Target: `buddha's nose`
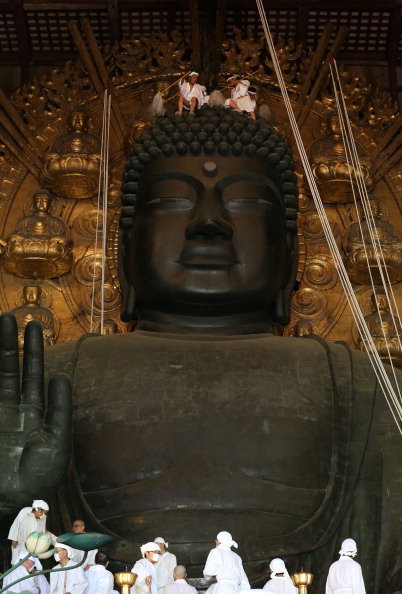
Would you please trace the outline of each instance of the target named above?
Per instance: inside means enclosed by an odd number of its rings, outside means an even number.
[[[194,217],[189,223],[186,229],[186,239],[197,240],[213,240],[217,241],[224,240],[230,240],[233,235],[233,231],[231,225],[225,217],[223,208],[215,198],[204,194],[204,197],[199,199],[194,211]]]
[[[197,216],[189,223],[186,229],[186,239],[193,240],[216,240],[214,241],[230,240],[233,235],[233,231],[231,225],[221,217],[209,217],[205,218]]]

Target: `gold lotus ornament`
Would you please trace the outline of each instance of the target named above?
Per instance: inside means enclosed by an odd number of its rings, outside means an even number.
[[[291,578],[294,584],[298,589],[298,594],[308,594],[308,588],[312,583],[314,576],[313,574],[307,572],[301,571],[301,572],[293,574]]]
[[[121,572],[114,574],[115,580],[117,584],[121,589],[121,594],[130,594],[130,588],[134,585],[137,578],[137,574],[130,572]]]

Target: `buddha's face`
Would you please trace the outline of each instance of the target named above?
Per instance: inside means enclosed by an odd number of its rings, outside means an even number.
[[[164,312],[187,315],[227,315],[266,310],[275,298],[283,281],[282,270],[286,270],[287,247],[285,217],[280,190],[281,184],[278,172],[263,160],[246,157],[193,156],[160,158],[146,166],[139,182],[137,212],[133,225],[130,258],[132,279],[139,305]]]
[[[82,131],[86,129],[88,122],[88,114],[84,111],[72,111],[69,116],[69,127],[71,131]]]
[[[328,118],[328,131],[333,135],[340,135],[341,133],[341,126],[339,116],[336,114],[331,114]]]
[[[34,196],[33,201],[34,208],[37,213],[47,213],[50,206],[51,200],[50,196],[48,194],[44,193],[39,193]]]
[[[25,303],[30,304],[37,304],[39,303],[40,293],[40,288],[37,286],[26,286],[23,291],[23,295]]]

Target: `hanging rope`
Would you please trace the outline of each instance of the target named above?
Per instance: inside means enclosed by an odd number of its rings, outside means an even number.
[[[98,250],[100,222],[100,216],[102,212],[101,237],[101,294],[100,333],[103,334],[104,326],[104,309],[105,287],[106,263],[107,216],[108,198],[108,174],[109,152],[110,125],[111,111],[111,95],[110,90],[106,89],[104,93],[103,104],[103,116],[101,138],[101,165],[98,185],[97,208],[94,250],[92,285],[90,328],[90,332],[93,332],[94,318],[94,306]],[[101,195],[102,197],[102,208],[101,205]]]
[[[338,273],[340,281],[344,290],[355,322],[366,342],[367,354],[372,365],[378,381],[399,431],[402,436],[402,404],[395,391],[376,349],[349,279],[340,253],[331,229],[324,207],[315,182],[301,136],[298,128],[282,74],[262,2],[262,0],[256,0],[267,43],[293,132],[295,140],[314,202],[322,224],[324,233]]]

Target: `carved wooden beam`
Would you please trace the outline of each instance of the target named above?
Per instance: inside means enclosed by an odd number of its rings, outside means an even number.
[[[294,110],[295,119],[297,120],[299,116],[308,93],[311,83],[315,76],[321,63],[328,44],[334,27],[333,23],[327,23],[324,29],[310,65],[305,80],[301,89],[297,103]]]
[[[399,132],[402,126],[402,112],[396,118],[392,124],[384,133],[379,142],[374,150],[371,154],[371,158],[374,164],[383,152],[385,148],[396,134]]]
[[[121,36],[120,15],[119,0],[107,0],[108,11],[110,27],[110,42],[111,44],[116,41],[120,40]]]
[[[41,151],[40,147],[35,138],[12,103],[2,89],[0,89],[0,105],[8,116],[9,120],[14,124],[15,129],[19,131],[23,135],[30,145],[37,153]]]
[[[101,79],[94,65],[80,33],[76,21],[69,21],[68,26],[69,30],[90,78],[99,96],[100,101],[103,101],[104,92],[106,88]],[[124,137],[120,129],[120,127],[113,110],[111,112],[111,118],[112,122],[111,131],[116,137],[119,144],[124,144]]]
[[[20,82],[21,86],[28,82],[29,74],[30,44],[29,46],[29,35],[23,3],[23,0],[13,0],[11,4],[15,20],[18,41],[19,55],[19,59],[21,71],[20,76]]]
[[[301,129],[306,120],[322,87],[328,76],[329,70],[329,63],[327,59],[326,61],[322,63],[319,74],[315,82],[305,105],[301,111],[297,123]],[[335,39],[329,50],[333,57],[337,56],[347,35],[348,31],[348,27],[340,27]]]
[[[109,84],[109,79],[102,55],[91,26],[89,19],[83,17],[80,21],[87,40],[104,88],[108,88],[109,87],[112,94],[112,99],[115,97],[113,89]],[[112,100],[111,107],[115,118],[118,124],[122,136],[124,139],[126,126],[117,101]]]
[[[26,167],[37,180],[39,176],[39,170],[38,168],[27,155],[20,145],[16,143],[12,135],[8,133],[5,127],[3,129],[0,125],[0,137],[2,142],[23,166]],[[3,124],[2,118],[3,114],[0,114],[0,124]]]

